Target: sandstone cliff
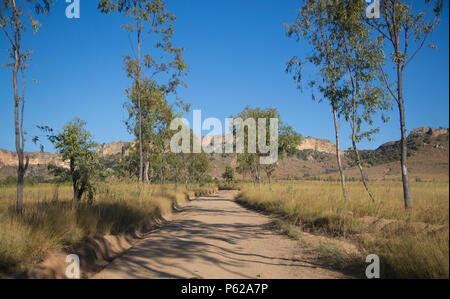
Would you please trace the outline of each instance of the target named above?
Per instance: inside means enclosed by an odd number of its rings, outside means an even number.
[[[30,153],[25,153],[25,157],[29,157],[29,165],[43,165],[54,164],[59,166],[63,166],[65,164],[61,160],[57,155],[45,152],[32,152]],[[16,152],[0,149],[0,166],[17,166],[18,164],[17,156]]]
[[[311,137],[307,137],[305,138],[304,138],[302,143],[299,147],[299,150],[311,150],[319,152],[331,154],[335,154],[336,153],[336,149],[335,144],[333,144],[330,140],[324,139],[319,139]]]

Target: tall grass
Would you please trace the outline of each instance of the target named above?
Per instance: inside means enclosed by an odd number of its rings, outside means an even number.
[[[449,186],[447,182],[412,182],[412,190],[414,198],[414,210],[408,213],[404,210],[401,184],[394,182],[372,182],[371,186],[376,198],[375,204],[370,200],[361,184],[350,182],[348,186],[349,200],[345,201],[342,196],[339,182],[308,182],[281,183],[273,185],[271,190],[265,184],[261,188],[244,184],[238,197],[239,201],[254,208],[278,214],[291,223],[331,236],[341,236],[358,242],[364,254],[373,253],[380,255],[384,277],[421,278],[448,278],[449,218]]]
[[[107,234],[123,234],[145,230],[150,227],[153,221],[172,209],[173,205],[183,202],[188,197],[210,193],[214,191],[214,187],[180,187],[176,190],[172,185],[161,186],[157,185],[139,187],[134,183],[112,183],[100,185],[96,199],[92,204],[84,203],[75,208],[72,204],[73,193],[71,186],[67,185],[42,184],[24,187],[24,211],[22,215],[17,215],[14,210],[15,199],[16,195],[15,187],[0,186],[0,272],[5,272],[24,267],[29,264],[38,262],[43,259],[49,250],[69,248],[78,244],[88,239]]]

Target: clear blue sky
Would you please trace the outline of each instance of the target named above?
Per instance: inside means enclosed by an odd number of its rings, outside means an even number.
[[[294,55],[306,54],[307,50],[305,46],[285,36],[282,24],[292,22],[302,1],[286,0],[168,0],[168,9],[178,16],[174,44],[185,48],[185,58],[191,69],[186,80],[190,88],[180,90],[180,96],[195,109],[201,109],[204,117],[216,117],[221,119],[237,113],[247,105],[278,108],[283,120],[304,136],[334,139],[332,118],[327,105],[313,102],[308,90],[301,94],[285,70],[286,61]],[[97,1],[81,0],[81,19],[69,19],[65,17],[66,1],[58,1],[49,16],[40,19],[44,26],[37,35],[27,34],[25,38],[26,46],[35,51],[28,75],[27,97],[24,126],[31,136],[37,133],[35,125],[47,125],[58,129],[67,121],[77,116],[86,121],[97,142],[104,143],[121,140],[129,141],[133,138],[127,132],[123,122],[127,116],[122,104],[126,101],[124,89],[131,83],[122,70],[123,63],[122,55],[131,53],[127,35],[119,28],[125,19],[117,15],[103,15],[97,11]],[[408,131],[420,126],[449,127],[449,37],[448,2],[445,9],[440,26],[429,41],[439,46],[437,51],[426,48],[409,67],[405,80],[406,113]],[[14,150],[14,130],[11,73],[10,69],[0,68],[0,148]],[[398,111],[394,108],[390,123],[380,124],[381,132],[373,143],[363,142],[361,148],[374,148],[387,141],[399,139]],[[0,65],[7,62],[6,51],[8,44],[4,36],[0,34]],[[342,123],[342,148],[350,147],[349,130]],[[26,146],[27,151],[38,150],[29,137]],[[31,84],[31,78],[38,79],[39,85]]]

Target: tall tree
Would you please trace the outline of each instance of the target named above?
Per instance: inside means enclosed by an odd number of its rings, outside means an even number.
[[[122,27],[130,36],[133,34],[135,43],[132,47],[133,56],[125,56],[124,60],[125,64],[124,68],[128,76],[133,80],[136,87],[136,95],[138,122],[139,171],[138,176],[139,183],[144,180],[144,160],[145,162],[143,143],[143,124],[141,90],[142,81],[148,71],[148,79],[157,82],[157,74],[165,74],[158,79],[168,79],[167,84],[158,84],[161,90],[167,93],[175,92],[178,85],[182,83],[180,77],[185,73],[187,66],[183,59],[182,55],[183,49],[179,48],[173,47],[171,40],[174,33],[174,23],[176,19],[175,15],[167,11],[164,0],[100,0],[98,6],[100,10],[105,13],[116,11],[123,14],[131,19],[131,23],[122,25]],[[152,54],[143,54],[143,45],[149,38],[153,38],[154,44]]]
[[[41,25],[37,19],[38,15],[48,13],[53,0],[23,0],[19,1],[13,0],[2,0],[0,6],[0,27],[9,43],[10,43],[10,55],[12,62],[6,65],[12,68],[13,77],[12,80],[14,93],[14,97],[13,101],[14,105],[15,144],[18,161],[17,201],[16,208],[18,213],[21,213],[23,206],[23,187],[25,174],[27,170],[29,162],[29,158],[24,156],[25,134],[23,128],[23,121],[25,102],[25,76],[24,72],[27,67],[27,60],[29,60],[31,52],[23,49],[23,40],[25,31],[30,28],[36,33]],[[22,92],[19,91],[19,72],[21,76]]]
[[[167,147],[171,132],[169,128],[170,121],[178,116],[173,111],[173,107],[168,104],[164,91],[159,88],[155,82],[147,79],[143,79],[140,89],[141,108],[139,108],[137,97],[138,93],[137,88],[137,84],[127,90],[129,101],[125,105],[128,112],[128,119],[126,123],[129,132],[137,137],[137,148],[141,148],[138,143],[142,142],[142,149],[144,161],[143,177],[144,181],[149,182],[149,171],[153,168],[150,164],[152,159],[162,166],[164,157],[163,156],[167,151]],[[141,132],[142,141],[138,138]]]
[[[345,176],[342,163],[339,142],[339,133],[338,114],[342,103],[344,90],[340,89],[338,84],[345,74],[345,70],[340,59],[340,53],[343,47],[343,40],[338,38],[338,34],[333,27],[333,16],[335,12],[329,0],[306,0],[303,6],[299,9],[297,18],[292,25],[287,26],[287,37],[295,37],[297,41],[306,40],[312,48],[312,53],[303,59],[297,56],[289,60],[286,71],[293,74],[293,78],[296,82],[300,90],[302,90],[303,82],[303,65],[305,61],[313,64],[318,68],[321,76],[321,82],[319,85],[316,80],[312,80],[307,84],[313,88],[317,85],[324,98],[328,100],[330,104],[334,123],[336,143],[336,157],[341,179],[341,184],[344,198],[347,199],[347,194]],[[317,98],[313,94],[313,99]]]
[[[381,17],[379,18],[366,19],[366,24],[372,28],[378,33],[377,40],[380,42],[387,42],[392,50],[388,51],[392,53],[391,61],[395,68],[394,81],[393,86],[391,83],[390,74],[384,70],[383,65],[379,64],[378,66],[382,75],[382,80],[391,95],[397,103],[399,113],[401,136],[401,168],[404,198],[404,204],[406,209],[412,209],[412,198],[411,194],[407,160],[408,152],[405,113],[405,100],[403,90],[403,83],[404,73],[407,67],[423,48],[428,38],[439,23],[439,17],[443,7],[443,0],[424,0],[425,7],[419,6],[417,1],[415,2],[407,0],[383,0],[380,7]],[[429,46],[435,48],[434,44]]]
[[[331,28],[337,33],[334,38],[341,39],[343,47],[342,51],[335,53],[339,56],[346,70],[347,75],[346,79],[341,81],[342,87],[339,89],[344,90],[343,95],[345,99],[341,108],[340,114],[343,114],[346,120],[350,125],[352,133],[351,135],[353,156],[356,163],[360,171],[362,181],[364,186],[372,201],[376,200],[369,187],[359,152],[356,144],[363,139],[371,140],[373,135],[379,131],[379,128],[372,128],[373,124],[373,115],[381,112],[384,122],[389,119],[382,113],[390,108],[390,102],[388,97],[384,93],[384,88],[380,87],[377,78],[379,78],[378,65],[383,62],[384,58],[377,42],[373,42],[370,38],[372,31],[364,23],[366,4],[362,1],[346,0],[348,1],[330,1],[329,5],[333,8],[334,14],[330,16],[332,19]],[[368,125],[367,131],[361,131],[363,124]]]

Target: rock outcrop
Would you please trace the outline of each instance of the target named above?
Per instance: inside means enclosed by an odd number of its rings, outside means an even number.
[[[304,138],[302,143],[299,147],[299,150],[311,150],[330,154],[334,154],[336,153],[336,149],[335,144],[333,144],[330,140],[324,139],[319,139],[311,137],[308,137]]]
[[[430,127],[421,127],[411,131],[410,135],[428,135],[431,137],[435,138],[449,133],[449,129],[441,128],[437,129]]]
[[[64,164],[60,158],[56,155],[51,153],[43,152],[33,152],[29,153],[25,153],[25,157],[29,157],[29,165],[45,165],[52,164],[60,166],[63,166]],[[17,166],[18,164],[17,156],[16,152],[0,149],[0,165],[7,166]]]

